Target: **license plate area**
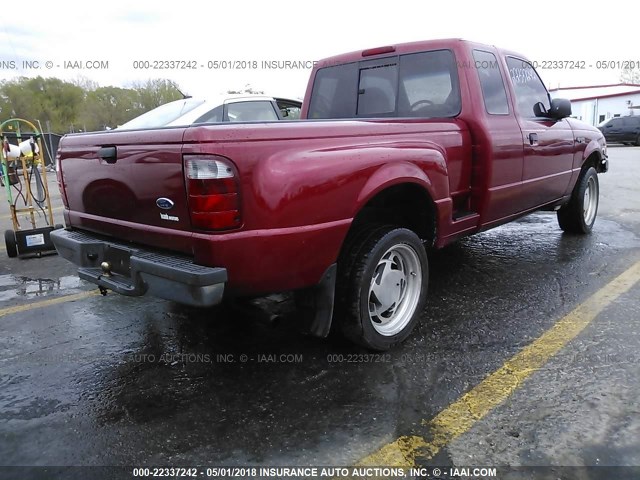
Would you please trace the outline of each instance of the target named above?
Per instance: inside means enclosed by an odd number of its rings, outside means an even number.
[[[130,262],[131,252],[128,250],[109,245],[108,245],[104,253],[104,261],[108,262],[111,266],[110,271],[130,278]]]

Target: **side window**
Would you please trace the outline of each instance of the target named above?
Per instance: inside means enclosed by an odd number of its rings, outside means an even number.
[[[492,53],[478,50],[474,50],[473,55],[475,62],[475,67],[478,73],[486,111],[490,114],[499,115],[509,114],[509,110],[505,87],[496,57]]]
[[[222,105],[217,107],[198,118],[194,123],[213,123],[222,122],[223,114],[223,109]]]
[[[226,113],[227,121],[232,122],[244,122],[267,121],[275,121],[279,119],[274,108],[270,101],[249,101],[245,102],[230,103],[226,105]]]
[[[524,60],[512,57],[507,57],[507,64],[512,83],[514,88],[518,110],[521,116],[526,117],[535,117],[533,108],[536,103],[541,102],[547,110],[550,108],[549,95],[544,85],[532,65]]]
[[[387,115],[395,112],[396,106],[397,76],[397,62],[395,58],[390,62],[386,61],[381,64],[378,60],[374,65],[364,67],[360,69],[359,88],[358,92],[357,113],[358,116],[364,116]]]
[[[458,115],[461,109],[461,101],[456,66],[453,53],[448,50],[434,51],[403,55],[400,58],[400,80],[398,104],[398,117],[450,117]]]

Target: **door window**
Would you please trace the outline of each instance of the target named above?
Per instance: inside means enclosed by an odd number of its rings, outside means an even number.
[[[527,61],[513,57],[507,57],[507,63],[516,98],[516,102],[518,111],[521,116],[527,118],[535,117],[534,109],[534,105],[540,101],[548,111],[550,107],[549,95],[544,85],[532,65]]]

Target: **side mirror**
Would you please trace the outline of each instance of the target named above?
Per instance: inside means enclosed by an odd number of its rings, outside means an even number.
[[[535,117],[547,117],[550,115],[549,114],[546,108],[542,102],[537,102],[533,107],[533,109]]]
[[[551,117],[559,120],[567,117],[571,116],[572,112],[571,103],[568,99],[555,98],[551,100],[551,106],[548,113]]]

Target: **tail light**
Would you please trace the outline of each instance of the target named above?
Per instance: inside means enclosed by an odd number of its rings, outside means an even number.
[[[65,208],[68,209],[68,202],[64,185],[62,170],[61,165],[61,156],[60,152],[58,152],[55,159],[56,178],[57,180],[59,190],[61,194],[62,201]]]
[[[240,200],[238,176],[235,167],[227,158],[215,155],[184,155],[188,199],[192,226],[197,229],[208,230],[221,230],[239,227],[242,222],[240,211]]]

